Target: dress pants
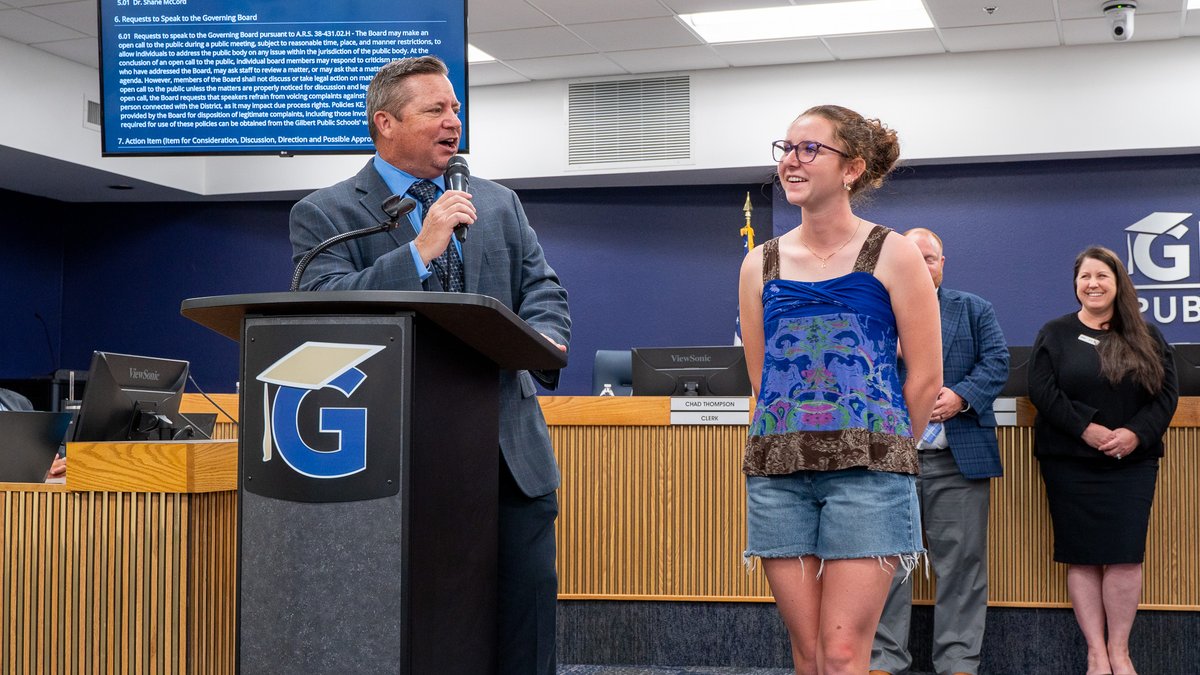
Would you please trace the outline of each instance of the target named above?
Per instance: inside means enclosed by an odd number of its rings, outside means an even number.
[[[920,452],[920,476],[916,480],[929,559],[937,579],[934,615],[932,661],[937,675],[947,675],[958,672],[978,673],[987,605],[987,533],[990,483],[989,479],[973,480],[963,478],[949,449]],[[903,573],[901,569],[894,578],[874,640],[870,667],[898,675],[907,671],[912,660],[908,647],[912,601],[911,586],[902,585]]]
[[[556,551],[554,524],[558,511],[556,492],[531,498],[521,492],[501,455],[499,477],[498,659],[500,675],[554,675],[556,668],[556,617],[557,595]]]

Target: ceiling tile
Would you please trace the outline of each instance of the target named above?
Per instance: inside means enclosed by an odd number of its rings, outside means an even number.
[[[1055,21],[1054,0],[925,0],[935,25],[941,28],[950,28],[1047,21]],[[995,11],[991,15],[985,11],[984,7],[994,7]]]
[[[592,53],[595,49],[567,30],[559,26],[494,32],[475,33],[470,36],[470,42],[498,60],[503,60],[548,57]]]
[[[78,1],[31,7],[26,10],[31,13],[90,36],[96,36],[98,28],[97,9],[97,0],[76,0]]]
[[[719,11],[746,8],[747,3],[734,0],[659,0],[677,13],[692,13],[710,11]],[[793,3],[788,0],[754,0],[752,7],[761,8],[792,5]]]
[[[598,22],[672,16],[671,10],[656,2],[644,0],[605,0],[601,2],[582,2],[578,0],[527,0],[533,5],[563,24]]]
[[[740,67],[796,63],[808,63],[834,60],[834,56],[820,39],[814,38],[805,39],[720,44],[712,46],[715,51],[732,65]]]
[[[649,46],[662,47],[694,46],[705,44],[674,17],[581,24],[567,26],[580,37],[601,51],[615,51],[632,50]]]
[[[513,69],[529,78],[539,80],[575,78],[629,74],[613,61],[597,54],[578,55],[548,58],[514,60],[507,63]]]
[[[24,44],[81,38],[87,35],[18,9],[0,10],[0,37],[4,37]]]
[[[473,88],[477,86],[484,86],[525,82],[529,79],[501,63],[497,62],[469,64],[469,86]]]
[[[685,47],[609,52],[606,56],[631,73],[647,73],[724,68],[730,66],[709,47]]]
[[[83,65],[95,68],[99,68],[98,41],[96,37],[89,37],[79,39],[51,42],[44,42],[33,45],[37,48]]]
[[[1089,18],[1103,18],[1100,0],[1059,0],[1059,19],[1066,20]],[[1137,0],[1136,16],[1160,13],[1173,13],[1177,14],[1183,10],[1186,5],[1186,0]]]
[[[942,29],[941,34],[942,41],[948,51],[954,52],[986,51],[1059,46],[1060,42],[1057,25],[1054,21],[1045,22]]]
[[[828,37],[823,39],[837,59],[861,59],[943,53],[945,49],[934,30],[924,30]]]
[[[64,1],[62,0],[4,0],[4,3],[10,6],[19,8],[43,5],[54,4]]]
[[[470,3],[468,7],[468,22],[469,32],[472,36],[476,33],[542,27],[555,25],[555,21],[527,3],[523,0],[488,0],[484,2]]]
[[[1196,10],[1192,10],[1187,12],[1186,22],[1184,26],[1184,35],[1193,36],[1200,36],[1200,9]]]

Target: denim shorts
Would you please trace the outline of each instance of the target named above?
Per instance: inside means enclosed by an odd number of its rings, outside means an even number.
[[[822,560],[850,559],[901,555],[904,568],[910,569],[924,551],[915,476],[911,475],[852,468],[838,471],[800,471],[785,475],[747,478],[748,543],[744,558],[795,558],[812,555]]]

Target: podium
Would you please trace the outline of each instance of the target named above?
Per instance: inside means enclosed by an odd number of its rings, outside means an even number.
[[[237,658],[239,671],[257,673],[487,673],[496,671],[497,492],[499,460],[499,369],[560,369],[567,357],[497,300],[473,294],[387,291],[334,291],[252,294],[188,299],[181,314],[241,344],[240,381]]]

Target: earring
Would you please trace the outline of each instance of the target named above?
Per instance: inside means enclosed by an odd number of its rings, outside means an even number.
[[[843,186],[846,191],[850,191],[852,188],[851,184],[847,183],[845,183],[844,186]]]

